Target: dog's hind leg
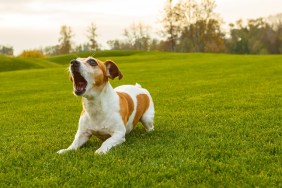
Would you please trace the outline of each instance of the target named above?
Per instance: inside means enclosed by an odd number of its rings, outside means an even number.
[[[152,102],[151,103],[148,109],[147,110],[142,116],[140,120],[143,125],[145,128],[147,132],[153,131],[154,129],[154,106]]]

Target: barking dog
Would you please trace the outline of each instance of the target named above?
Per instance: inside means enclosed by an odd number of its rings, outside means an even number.
[[[73,142],[67,149],[60,150],[56,153],[62,154],[69,150],[75,150],[84,145],[93,134],[104,141],[99,149],[97,149],[95,153],[100,154],[105,154],[113,147],[124,142],[125,140],[125,135],[133,129],[140,120],[147,131],[151,131],[155,129],[153,124],[154,118],[154,105],[151,96],[147,90],[143,88],[138,84],[134,85],[123,85],[113,89],[109,82],[109,78],[114,80],[117,76],[120,80],[123,76],[116,64],[111,61],[103,62],[88,56],[88,58],[79,58],[72,60],[69,69],[71,75],[71,79],[73,83],[73,90],[75,95],[82,96],[82,100],[83,110],[80,117],[78,129]]]

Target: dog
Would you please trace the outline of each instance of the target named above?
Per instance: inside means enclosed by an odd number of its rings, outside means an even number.
[[[82,97],[82,103],[83,109],[79,121],[78,129],[72,144],[66,149],[59,150],[57,153],[62,154],[70,150],[76,150],[87,142],[92,135],[94,135],[103,141],[101,147],[96,150],[95,153],[100,154],[105,154],[113,147],[125,142],[125,135],[131,132],[139,121],[143,124],[147,132],[154,131],[154,104],[151,96],[149,92],[138,84],[134,85],[123,85],[113,89],[108,79],[115,79],[117,76],[119,80],[122,79],[123,75],[116,64],[112,61],[106,61],[104,62],[92,57],[87,58],[78,58],[71,61],[69,68],[71,79],[73,83],[73,89],[74,95]]]

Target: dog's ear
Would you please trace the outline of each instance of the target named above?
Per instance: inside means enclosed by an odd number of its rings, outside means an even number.
[[[123,76],[116,64],[113,62],[108,60],[104,63],[106,67],[106,76],[112,79],[116,78],[117,76],[119,79],[120,80]]]

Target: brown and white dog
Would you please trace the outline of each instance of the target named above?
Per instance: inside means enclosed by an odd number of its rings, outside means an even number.
[[[74,94],[78,96],[82,96],[82,100],[83,110],[80,117],[78,129],[74,140],[70,146],[66,149],[59,150],[57,153],[62,154],[69,150],[75,150],[84,145],[93,134],[104,141],[99,149],[97,149],[95,153],[100,154],[105,154],[113,147],[124,142],[125,140],[125,135],[133,129],[140,120],[147,131],[151,131],[155,129],[153,124],[154,118],[154,105],[151,96],[147,90],[143,88],[138,84],[134,85],[123,85],[113,89],[109,82],[109,78],[114,80],[117,76],[120,80],[123,76],[116,64],[114,62],[110,61],[103,62],[91,57],[86,58],[79,58],[72,60],[69,69],[73,83]]]

